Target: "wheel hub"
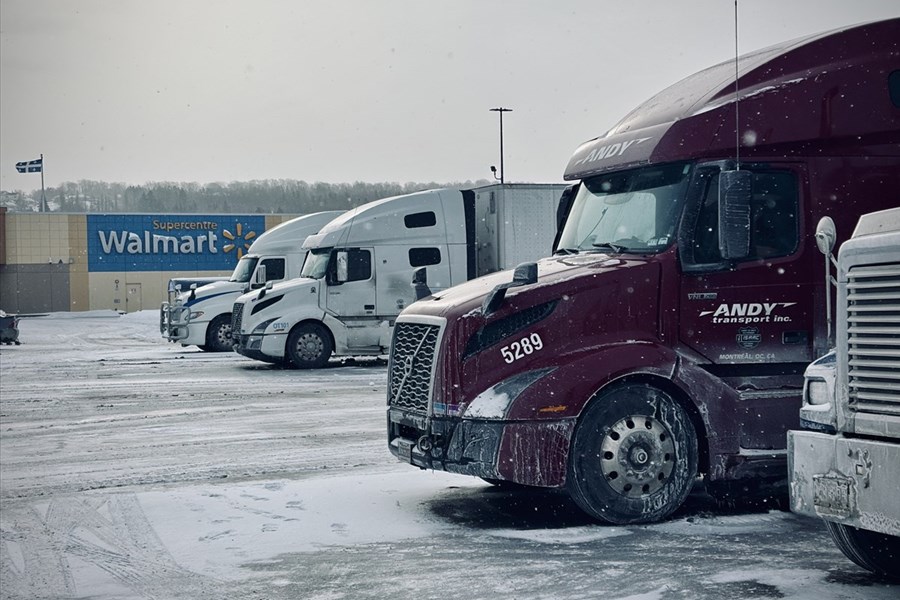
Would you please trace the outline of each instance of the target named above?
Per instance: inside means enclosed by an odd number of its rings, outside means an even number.
[[[617,422],[606,432],[601,445],[600,454],[601,468],[606,481],[617,493],[630,498],[637,498],[652,494],[664,486],[673,470],[675,457],[675,446],[672,436],[664,424],[651,417],[637,415],[624,418]]]
[[[232,344],[231,335],[231,325],[227,325],[219,328],[217,332],[217,337],[220,343],[225,344]]]
[[[306,360],[313,360],[319,356],[324,348],[322,342],[317,336],[309,334],[301,337],[298,342],[298,353]]]

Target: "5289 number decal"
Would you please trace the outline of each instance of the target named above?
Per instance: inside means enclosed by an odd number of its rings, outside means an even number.
[[[501,348],[500,351],[506,363],[511,363],[535,352],[542,349],[544,345],[540,335],[535,332],[525,337]]]

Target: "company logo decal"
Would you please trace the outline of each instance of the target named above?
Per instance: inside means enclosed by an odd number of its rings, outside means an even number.
[[[236,249],[238,260],[242,257],[245,249],[249,249],[252,242],[250,241],[258,235],[254,231],[250,231],[245,234],[243,232],[243,224],[238,222],[235,227],[236,234],[232,234],[229,230],[224,230],[222,235],[232,243],[226,244],[223,248],[224,252],[230,252]]]
[[[265,229],[265,219],[261,216],[240,217],[219,215],[203,216],[195,215],[162,216],[127,214],[87,215],[89,271],[146,271],[191,270],[231,271],[259,232]]]
[[[736,336],[736,340],[739,346],[746,349],[750,349],[754,348],[760,344],[762,336],[758,328],[754,327],[745,327],[740,329]]]
[[[791,322],[791,317],[777,313],[789,307],[796,305],[795,301],[785,303],[722,303],[714,310],[700,312],[699,317],[712,316],[711,322],[715,324],[744,324],[778,322]]]
[[[631,140],[624,142],[612,144],[593,149],[584,157],[576,161],[573,165],[579,165],[620,156],[621,156],[633,145],[639,145],[652,138],[648,137],[644,137]]]

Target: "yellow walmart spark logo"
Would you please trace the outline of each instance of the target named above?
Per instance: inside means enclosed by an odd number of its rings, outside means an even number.
[[[245,234],[243,232],[243,225],[237,222],[235,230],[237,233],[233,234],[228,230],[223,230],[222,235],[231,242],[223,246],[223,251],[227,253],[236,250],[238,260],[242,257],[245,249],[249,249],[252,243],[253,238],[257,235],[254,231],[250,231]]]

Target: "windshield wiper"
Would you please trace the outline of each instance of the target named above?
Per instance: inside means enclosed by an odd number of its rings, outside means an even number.
[[[576,248],[560,248],[553,254],[558,255],[565,255],[578,254],[579,250]]]
[[[608,242],[599,242],[591,244],[593,247],[599,249],[610,249],[618,253],[625,253],[628,249],[627,247]]]

